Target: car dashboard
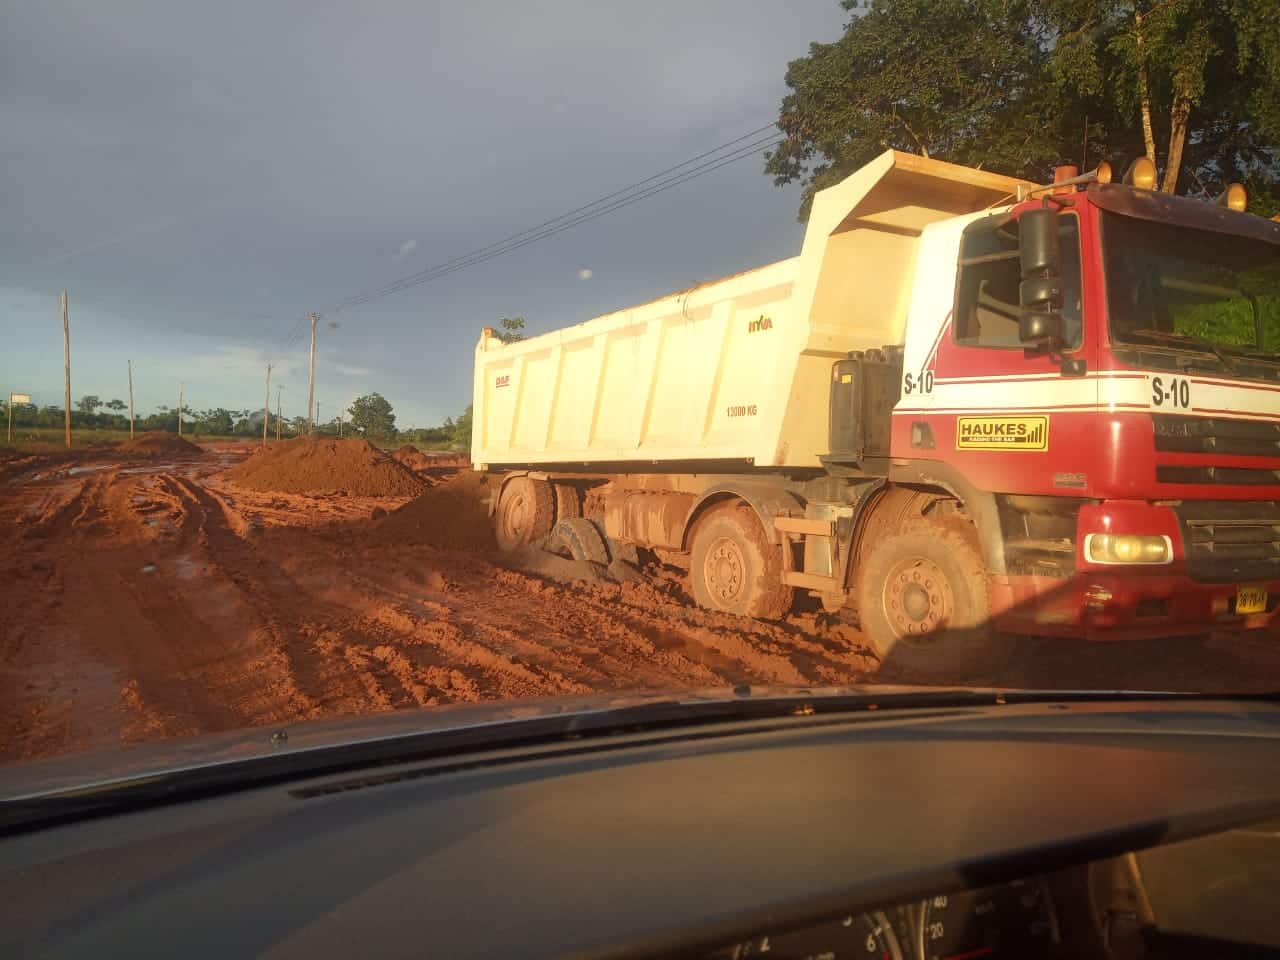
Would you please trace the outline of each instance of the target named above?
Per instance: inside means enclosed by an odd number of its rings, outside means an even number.
[[[0,956],[329,956],[617,958],[657,957],[954,960],[1013,957],[1140,958],[1270,956],[1280,941],[1280,706],[1260,701],[1009,702],[1002,697],[984,706],[824,711],[803,700],[770,718],[590,729],[576,720],[572,735],[466,751],[425,749],[403,760],[269,780],[223,792],[12,829],[0,839]],[[283,760],[306,761],[295,736],[275,751]]]
[[[743,960],[756,957],[774,960],[971,960],[1096,958],[1100,960],[1144,960],[1150,958],[1280,957],[1280,821],[1096,861],[1046,875],[1036,875],[990,886],[943,893],[870,910],[845,913],[798,929],[760,932],[705,954],[708,960]]]

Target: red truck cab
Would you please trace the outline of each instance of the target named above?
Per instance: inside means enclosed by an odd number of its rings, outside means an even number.
[[[903,362],[902,394],[893,414],[890,478],[903,483],[939,482],[955,486],[974,514],[987,568],[992,616],[1002,630],[1115,639],[1263,625],[1275,617],[1280,594],[1280,224],[1217,204],[1097,181],[1043,192],[998,213],[935,226],[937,237],[924,237]],[[928,257],[959,256],[954,292],[928,286]],[[951,307],[941,324],[923,322],[949,300]]]

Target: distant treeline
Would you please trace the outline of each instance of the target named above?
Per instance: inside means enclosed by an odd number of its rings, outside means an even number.
[[[385,442],[396,441],[437,449],[470,446],[471,412],[470,406],[456,421],[449,417],[439,426],[397,430],[388,404],[377,394],[373,396],[384,405],[379,417],[368,413],[368,397],[357,400],[343,425],[343,435],[361,435]],[[239,437],[261,436],[263,427],[263,409],[229,409],[220,407],[198,410],[183,406],[183,431],[194,435]],[[127,404],[119,400],[102,401],[98,396],[87,395],[76,401],[71,416],[73,430],[128,430],[129,424]],[[16,404],[13,410],[14,431],[24,428],[62,429],[65,411],[61,405]],[[178,409],[162,405],[149,414],[135,414],[135,431],[159,431],[176,432],[178,428]],[[293,417],[282,420],[282,433],[291,436],[306,432],[306,417]],[[324,435],[337,435],[339,428],[337,418],[313,425],[314,431]],[[0,399],[0,431],[8,418],[7,402]],[[273,437],[276,429],[276,417],[272,415],[268,429]]]

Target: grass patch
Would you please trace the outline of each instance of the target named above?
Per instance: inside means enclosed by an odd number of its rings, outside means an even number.
[[[14,427],[12,444],[0,442],[0,447],[27,453],[55,453],[65,450],[64,431],[61,427]],[[130,431],[110,428],[73,428],[72,433],[72,450],[113,447],[130,439]],[[256,437],[203,435],[184,430],[183,438],[197,444],[209,440],[236,440],[253,441]],[[140,430],[136,433],[152,432]],[[274,443],[274,432],[270,437]]]
[[[64,433],[63,428],[31,427],[21,427],[15,426],[13,432],[13,442],[6,445],[13,449],[25,452],[56,452],[65,450]],[[113,446],[129,439],[129,432],[125,430],[91,429],[77,429],[72,431],[72,449],[82,449],[99,446]]]

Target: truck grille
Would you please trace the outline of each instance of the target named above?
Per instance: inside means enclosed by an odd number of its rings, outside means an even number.
[[[1156,470],[1157,481],[1163,483],[1192,484],[1265,485],[1280,485],[1280,470],[1251,468],[1212,466],[1157,465]]]
[[[1198,453],[1240,456],[1263,456],[1280,457],[1280,423],[1160,414],[1152,414],[1156,452]]]
[[[1189,575],[1196,580],[1208,582],[1234,582],[1280,578],[1280,501],[1188,501],[1174,507],[1181,523]]]
[[[1182,453],[1239,457],[1259,457],[1280,458],[1280,422],[1266,422],[1160,414],[1152,414],[1156,453]],[[1264,466],[1210,464],[1157,464],[1156,478],[1159,483],[1252,486],[1280,485],[1280,469]]]

